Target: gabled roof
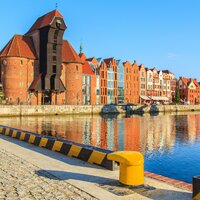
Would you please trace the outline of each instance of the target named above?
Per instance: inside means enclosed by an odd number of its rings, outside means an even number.
[[[84,61],[87,60],[86,55],[84,53],[80,53],[82,54],[79,54],[79,56],[83,62]]]
[[[88,58],[86,59],[87,61],[92,62],[95,57],[91,57],[93,58]]]
[[[189,78],[182,77],[181,79],[185,85],[189,85],[188,84],[190,80]]]
[[[83,64],[83,68],[82,73],[84,74],[88,74],[92,75],[96,73],[92,70],[92,68],[88,62],[87,61]]]
[[[97,58],[96,60],[100,63],[102,60],[102,58]]]
[[[172,74],[174,74],[169,70],[162,70],[163,73]]]
[[[81,59],[71,45],[67,40],[63,40],[62,49],[62,62],[66,62],[79,63],[83,63]]]
[[[157,72],[157,69],[155,67],[149,70],[154,71],[156,70]]]
[[[189,86],[190,83],[193,82],[197,88],[198,86],[199,88],[199,84],[196,79],[188,78],[182,77],[180,78],[186,86]]]
[[[0,55],[0,57],[22,57],[32,59],[37,59],[37,56],[33,42],[31,37],[27,36],[18,35],[14,35],[14,36],[7,44],[1,52]]]
[[[130,61],[125,61],[127,62],[123,62],[124,67],[126,65],[132,66],[131,65]]]
[[[145,66],[143,65],[145,64],[140,64],[139,67],[139,71],[142,67],[143,68],[146,70]]]
[[[54,18],[54,17],[58,17],[63,18],[63,17],[59,12],[58,10],[54,10],[44,15],[37,19],[35,23],[33,25],[29,30],[27,33],[29,33],[36,30],[40,29],[49,25],[50,25]]]
[[[135,62],[131,65],[134,66],[136,65],[138,68],[138,65],[136,61],[136,60],[133,61]]]
[[[193,81],[197,88],[198,86],[199,88],[199,84],[195,78]]]
[[[106,64],[110,64],[110,61],[111,63],[114,58],[112,57],[113,58],[108,58],[103,60]]]

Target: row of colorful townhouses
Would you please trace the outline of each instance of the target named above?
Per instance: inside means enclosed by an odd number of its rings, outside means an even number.
[[[128,61],[124,62],[118,59],[112,58],[105,59],[101,58],[87,58],[80,47],[80,54],[77,53],[68,41],[63,39],[63,34],[67,27],[62,15],[56,10],[54,10],[37,19],[30,29],[23,35],[15,35],[0,52],[0,81],[4,96],[8,103],[38,105],[36,104],[77,105],[116,104],[125,104],[129,103],[136,104],[142,104],[148,102],[171,102],[175,95],[177,85],[177,81],[173,73],[168,70],[159,70],[146,68],[144,65],[138,65],[136,61],[132,64]],[[199,102],[199,85],[196,80],[180,78],[178,84],[182,101],[186,101],[194,104]],[[197,92],[193,92],[193,90],[197,88]]]

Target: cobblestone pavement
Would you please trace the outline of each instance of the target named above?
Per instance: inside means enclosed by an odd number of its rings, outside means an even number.
[[[2,149],[0,149],[0,200],[38,200],[42,199],[47,200],[63,200],[68,199],[75,200],[92,199],[96,199],[90,196],[84,192],[72,186],[65,181],[64,180],[60,180],[56,178],[47,172],[43,171],[37,167],[20,158],[13,155]],[[40,174],[37,174],[38,171],[40,171]]]

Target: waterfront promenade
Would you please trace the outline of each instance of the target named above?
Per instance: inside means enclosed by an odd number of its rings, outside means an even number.
[[[160,199],[164,200],[173,199],[191,199],[191,191],[177,188],[172,185],[146,177],[145,180],[145,184],[151,186],[151,189],[138,189],[134,190],[126,187],[121,187],[118,183],[118,171],[109,171],[73,158],[69,158],[60,154],[41,148],[10,138],[4,136],[0,136],[0,177],[1,175],[0,184],[0,199],[4,200],[11,199],[104,199],[115,200],[120,199],[124,200],[131,199]]]
[[[86,199],[94,199],[89,195],[81,191],[69,184],[64,180],[62,181],[48,173],[44,171],[40,171],[40,169],[22,158],[18,157],[2,148],[0,148],[0,197],[1,200],[16,200],[20,199],[24,200],[47,199],[58,200],[69,199],[74,200],[81,199],[79,200]]]
[[[89,105],[0,105],[0,117],[5,116],[28,116],[61,115],[75,115],[84,114],[88,115],[97,114],[120,114],[118,113],[125,114],[126,112],[131,113],[139,113],[137,114],[146,113],[157,113],[162,112],[160,113],[177,112],[199,111],[200,111],[200,105],[148,105],[150,106],[144,105],[127,106],[117,105],[93,105],[95,106]]]

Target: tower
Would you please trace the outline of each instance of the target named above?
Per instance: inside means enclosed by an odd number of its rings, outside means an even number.
[[[65,91],[65,88],[60,78],[61,74],[62,54],[62,50],[63,36],[64,32],[67,27],[65,23],[61,14],[56,10],[53,11],[43,16],[38,19],[31,28],[26,35],[32,36],[36,49],[39,59],[39,74],[34,80],[30,87],[30,91],[37,93],[37,97],[39,102],[43,104],[51,104],[53,95],[57,99],[57,95]]]

